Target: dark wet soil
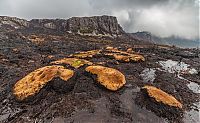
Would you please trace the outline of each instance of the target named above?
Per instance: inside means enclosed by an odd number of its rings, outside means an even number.
[[[38,43],[22,38],[16,34],[14,39],[13,37],[0,39],[0,122],[5,123],[66,123],[70,122],[79,123],[119,123],[123,122],[132,123],[164,123],[166,122],[181,123],[187,122],[194,123],[199,121],[198,117],[193,115],[187,116],[186,112],[193,110],[199,112],[199,108],[193,105],[200,101],[199,93],[195,93],[186,85],[190,82],[177,77],[176,73],[170,73],[162,69],[161,65],[156,62],[161,61],[165,61],[170,59],[176,61],[180,60],[188,64],[199,72],[200,64],[199,58],[196,54],[200,51],[193,49],[181,49],[174,47],[161,48],[156,45],[146,45],[136,41],[121,37],[116,39],[108,38],[88,37],[69,34],[67,35],[60,35],[64,37],[62,40],[49,40]],[[144,56],[146,60],[145,62],[131,63],[119,63],[115,60],[104,57],[91,58],[90,61],[96,62],[104,62],[104,66],[112,67],[119,70],[125,75],[127,83],[123,88],[115,92],[109,91],[96,83],[94,79],[93,79],[84,72],[84,67],[78,70],[76,79],[74,80],[75,84],[72,90],[68,92],[60,92],[50,86],[46,88],[42,96],[38,99],[25,103],[16,101],[12,94],[12,87],[16,82],[30,72],[36,69],[49,64],[51,61],[63,58],[77,51],[84,51],[96,49],[100,49],[107,46],[111,46],[120,48],[124,50],[131,47]],[[175,115],[170,114],[169,110],[160,110],[161,106],[144,103],[146,99],[140,89],[145,85],[152,85],[161,89],[177,98],[183,105],[183,110]],[[146,68],[151,68],[156,69],[155,73],[156,75],[154,81],[146,82],[141,75]],[[200,85],[199,78],[200,78],[200,74],[184,74],[183,77]],[[183,51],[190,52],[195,55],[188,57],[182,54]],[[31,35],[27,33],[21,35]]]

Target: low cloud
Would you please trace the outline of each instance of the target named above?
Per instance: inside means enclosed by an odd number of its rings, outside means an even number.
[[[127,32],[148,31],[156,35],[164,37],[174,35],[190,39],[199,38],[199,0],[72,0],[36,0],[0,0],[0,15],[15,16],[28,19],[37,18],[68,18],[74,16],[82,16],[105,15],[112,15],[117,16],[119,21],[122,26]]]

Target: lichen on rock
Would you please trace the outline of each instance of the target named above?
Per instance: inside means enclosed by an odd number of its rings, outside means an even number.
[[[13,93],[15,96],[17,100],[21,101],[27,98],[35,95],[40,92],[40,90],[52,80],[55,78],[59,77],[61,79],[65,81],[69,80],[74,74],[74,73],[72,70],[66,69],[62,66],[58,66],[54,65],[55,66],[46,66],[38,69],[30,73],[26,76],[20,80],[16,82],[16,83],[13,88]]]
[[[125,51],[118,50],[117,48],[111,47],[107,47],[106,46],[104,55],[107,56],[108,56],[117,60],[117,61],[126,62],[134,62],[145,61],[145,59],[142,55],[134,53],[133,53],[132,49],[129,48],[127,52]]]
[[[166,105],[171,106],[178,108],[182,109],[181,108],[183,107],[181,103],[173,96],[163,91],[162,90],[152,86],[145,86],[141,89],[145,89],[149,97],[153,98],[156,101],[160,103],[162,103]]]
[[[97,82],[105,87],[110,90],[115,91],[119,89],[126,83],[125,76],[119,71],[115,69],[102,66],[88,66],[85,70],[90,73],[93,74],[97,75]]]
[[[88,65],[92,65],[93,63],[89,61],[83,59],[73,58],[65,58],[55,61],[51,62],[51,64],[58,64],[56,65],[61,64],[67,64],[75,68],[78,68],[86,64]]]
[[[87,51],[83,52],[85,51],[81,52],[80,52],[70,55],[72,57],[85,59],[83,58],[91,58],[95,56],[96,55],[100,54],[100,50],[89,50],[91,51]]]

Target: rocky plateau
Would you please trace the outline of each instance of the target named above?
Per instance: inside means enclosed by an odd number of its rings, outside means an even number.
[[[122,123],[199,123],[200,99],[200,52],[198,48],[181,48],[173,46],[155,44],[152,40],[148,33],[136,35],[131,35],[125,32],[118,22],[116,17],[109,16],[80,17],[74,17],[67,19],[37,19],[27,20],[14,17],[0,16],[0,123]]]

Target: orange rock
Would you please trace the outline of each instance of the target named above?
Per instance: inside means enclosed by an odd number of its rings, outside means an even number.
[[[46,84],[54,78],[56,77],[60,77],[62,80],[66,81],[71,78],[74,74],[75,73],[71,70],[66,69],[62,66],[58,66],[54,65],[55,66],[48,66],[40,68],[30,73],[26,76],[20,80],[15,84],[13,88],[13,92],[17,99],[22,101],[23,100],[38,93]]]
[[[148,94],[151,98],[153,98],[158,102],[160,102],[166,105],[173,106],[173,107],[182,108],[182,104],[174,97],[172,95],[168,94],[160,89],[157,88],[152,86],[144,86],[143,89],[146,89]]]
[[[145,61],[145,59],[142,55],[136,54],[131,54],[130,56],[130,60],[133,61],[137,62],[140,61]]]
[[[145,61],[145,59],[142,55],[136,54],[133,53],[132,48],[130,48],[126,51],[128,52],[118,50],[118,49],[111,47],[107,47],[106,49],[106,53],[103,54],[110,57],[112,57],[117,60],[120,61],[125,62],[129,62],[133,61],[134,62]]]
[[[109,46],[105,48],[107,49],[105,50],[113,50],[114,48]]]
[[[15,51],[14,52],[20,51],[16,48],[15,48],[11,50]]]
[[[113,56],[115,59],[119,61],[130,62],[130,57],[129,56],[121,55],[114,54]]]
[[[71,57],[82,58],[82,59],[87,58],[91,58],[96,55],[99,54],[100,54],[100,50],[89,50],[91,51],[81,52],[74,54],[70,55]]]
[[[129,53],[133,53],[134,52],[132,48],[128,48],[127,51]]]
[[[125,77],[122,73],[115,69],[101,66],[89,66],[85,69],[88,73],[89,72],[92,74],[96,74],[97,76],[97,82],[104,86],[105,87],[110,90],[115,91],[121,88],[126,82]]]
[[[55,58],[53,57],[55,56],[51,55],[46,56],[51,59],[51,58]]]

